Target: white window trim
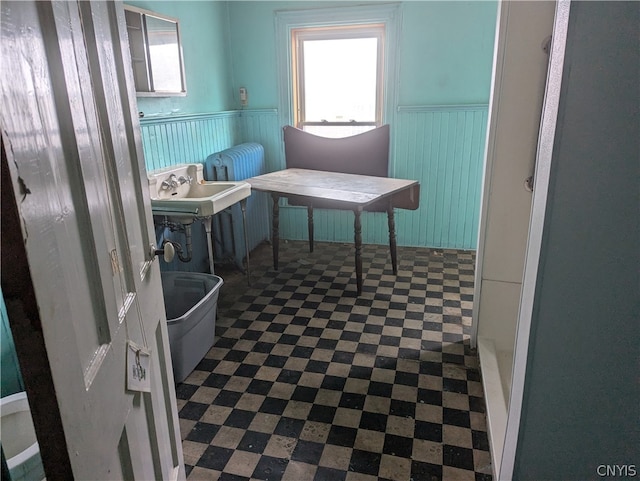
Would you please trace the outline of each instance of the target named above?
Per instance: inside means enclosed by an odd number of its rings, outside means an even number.
[[[292,54],[291,41],[293,29],[309,27],[322,27],[367,24],[384,24],[385,28],[384,60],[383,73],[384,82],[382,116],[382,124],[394,124],[397,101],[399,72],[398,68],[400,27],[401,23],[401,11],[400,4],[391,4],[354,6],[285,11],[276,11],[275,16],[276,47],[279,93],[279,115],[280,125],[293,125],[294,118],[293,105],[294,88],[292,74]]]
[[[292,54],[293,72],[295,73],[294,92],[294,126],[300,128],[301,124],[315,123],[327,126],[335,126],[341,123],[351,126],[363,126],[368,125],[372,128],[382,125],[383,98],[382,96],[386,86],[383,69],[384,65],[385,35],[385,26],[381,24],[367,24],[360,25],[336,26],[318,29],[312,28],[293,29],[292,45],[295,45],[295,54]],[[375,92],[375,105],[373,117],[354,120],[346,119],[341,122],[334,120],[329,121],[318,118],[311,119],[307,117],[306,109],[307,93],[305,89],[305,75],[303,66],[306,62],[303,44],[307,41],[320,40],[328,40],[339,41],[347,39],[376,39]]]

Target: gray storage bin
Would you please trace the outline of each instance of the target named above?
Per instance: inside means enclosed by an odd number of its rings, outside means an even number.
[[[176,383],[182,382],[194,369],[214,344],[215,336],[215,324],[219,291],[223,281],[219,276],[201,273],[177,272],[162,272],[161,275],[174,377]]]

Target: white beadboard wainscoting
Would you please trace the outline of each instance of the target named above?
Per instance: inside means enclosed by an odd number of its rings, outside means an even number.
[[[421,183],[420,208],[415,211],[398,210],[396,214],[397,237],[399,245],[445,248],[476,249],[482,171],[488,106],[482,105],[428,106],[404,106],[397,108],[396,125],[391,125],[392,139],[390,176],[417,180]],[[271,171],[284,168],[282,130],[276,109],[245,110],[140,120],[147,168],[151,170],[178,163],[191,162],[203,162],[210,154],[244,142],[258,142],[264,146],[267,169]],[[353,215],[349,212],[318,210],[314,212],[315,236],[318,241],[353,242]],[[305,208],[283,205],[280,212],[281,219],[280,234],[282,239],[307,239],[307,214]],[[363,239],[365,243],[384,244],[388,242],[386,214],[368,213],[363,216]]]

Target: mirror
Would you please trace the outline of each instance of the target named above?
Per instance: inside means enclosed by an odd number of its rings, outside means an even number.
[[[138,96],[163,96],[186,95],[186,88],[181,44],[178,20],[136,7],[125,5],[125,13],[136,92]]]

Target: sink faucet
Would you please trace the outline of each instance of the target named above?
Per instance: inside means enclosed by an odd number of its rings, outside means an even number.
[[[193,179],[192,178],[191,176],[187,175],[186,177],[184,176],[180,176],[178,179],[179,184],[182,185],[186,183],[190,185],[191,184]]]
[[[164,180],[161,184],[161,188],[164,190],[175,189],[179,186],[178,180],[175,174],[171,174],[169,178]]]

